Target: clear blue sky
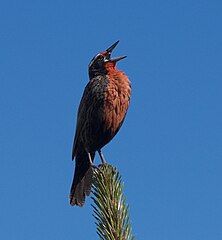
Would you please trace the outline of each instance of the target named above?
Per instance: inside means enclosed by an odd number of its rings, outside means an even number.
[[[137,239],[162,240],[222,240],[222,190],[221,186],[222,152],[222,35],[221,31],[222,15],[222,3],[218,0],[188,0],[168,1],[164,0],[118,1],[71,1],[57,0],[53,1],[5,0],[0,3],[0,139],[0,154],[1,158],[0,177],[0,238],[7,240],[53,240],[97,239],[89,197],[83,209],[69,206],[68,197],[73,171],[73,163],[71,159],[71,149],[76,119],[76,112],[84,87],[88,80],[87,66],[91,58],[98,52],[105,49],[116,40],[121,40],[115,52],[116,56],[121,54],[129,56],[119,64],[119,68],[125,70],[132,82],[133,92],[131,104],[125,123],[117,136],[104,150],[107,160],[120,169],[125,185],[125,191],[130,208],[134,233]]]

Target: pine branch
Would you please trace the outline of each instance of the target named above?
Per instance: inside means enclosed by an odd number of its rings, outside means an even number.
[[[117,169],[112,166],[107,164],[99,165],[99,169],[95,170],[93,185],[93,191],[92,189],[93,196],[92,198],[94,202],[93,207],[94,217],[96,221],[97,230],[100,240],[135,240],[132,234],[132,230],[129,218],[129,207],[126,203],[125,198],[123,194],[123,185],[121,177]]]

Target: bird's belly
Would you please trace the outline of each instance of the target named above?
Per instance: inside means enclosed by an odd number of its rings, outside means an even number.
[[[85,143],[85,148],[89,151],[96,151],[100,149],[109,142],[110,142],[119,130],[123,122],[128,109],[131,91],[130,86],[128,79],[123,80],[125,81],[115,80],[110,80],[106,90],[104,94],[103,102],[91,116],[88,120],[88,124],[85,128],[85,138],[83,142]]]
[[[93,135],[93,140],[96,144],[95,148],[98,149],[102,148],[105,145],[112,140],[112,139],[116,134],[119,130],[124,120],[129,104],[129,97],[127,93],[125,92],[119,92],[114,89],[112,90],[114,91],[110,90],[106,97],[104,102],[103,111],[102,115],[99,114],[97,119],[98,123],[97,128]]]
[[[116,97],[114,100],[110,101],[110,100],[105,102],[104,113],[104,126],[105,130],[109,130],[111,135],[115,135],[116,131],[118,131],[118,130],[122,123],[126,114],[126,112],[128,108],[128,104],[127,102],[123,103],[122,104],[121,97]]]
[[[83,138],[84,138],[85,147],[89,152],[94,151],[96,151],[100,149],[105,145],[112,140],[112,139],[116,134],[120,128],[122,124],[126,114],[128,108],[129,102],[130,101],[123,101],[122,97],[120,96],[112,100],[110,98],[105,100],[103,106],[95,112],[95,113],[88,122],[86,127],[85,128],[84,134]]]
[[[121,77],[119,76],[110,80],[106,94],[104,105],[104,111],[103,118],[104,116],[105,129],[110,131],[112,137],[115,135],[121,126],[124,119],[127,111],[128,109],[130,97],[130,85],[128,79],[125,75],[121,75]]]

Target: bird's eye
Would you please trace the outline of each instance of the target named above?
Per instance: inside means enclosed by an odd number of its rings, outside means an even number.
[[[89,65],[89,67],[94,66],[95,68],[96,65],[101,66],[105,61],[105,57],[101,54],[99,54],[95,56],[91,61]]]
[[[104,56],[103,55],[99,55],[97,59],[97,60],[102,61],[104,60]]]

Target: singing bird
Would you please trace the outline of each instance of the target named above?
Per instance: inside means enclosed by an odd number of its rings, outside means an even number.
[[[116,64],[119,61],[125,58],[127,56],[122,56],[115,58],[111,58],[111,54],[113,50],[119,42],[118,40],[110,47],[104,51],[96,55],[91,61],[88,67],[89,81],[85,88],[78,110],[76,130],[74,140],[72,154],[72,159],[75,159],[75,171],[70,193],[70,204],[73,205],[83,206],[85,201],[85,196],[90,195],[93,173],[93,162],[96,152],[98,152],[103,164],[105,159],[101,151],[102,147],[109,143],[119,130],[125,118],[129,105],[131,93],[131,86],[128,78],[123,71],[117,69]]]

